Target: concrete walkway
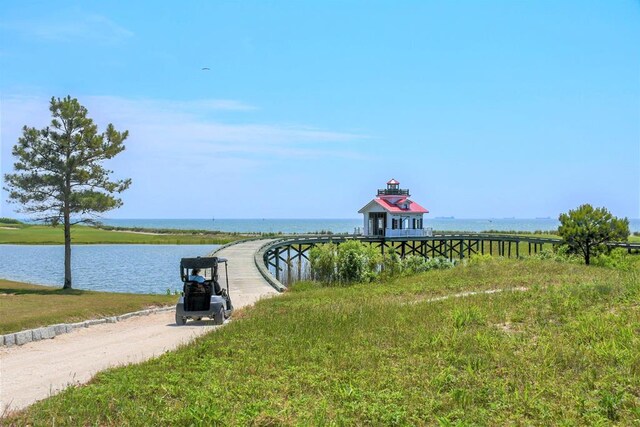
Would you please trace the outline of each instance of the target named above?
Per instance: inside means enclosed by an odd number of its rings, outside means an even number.
[[[32,342],[19,346],[0,348],[0,416],[4,411],[22,409],[35,402],[57,393],[69,386],[86,383],[99,371],[115,366],[141,362],[171,350],[217,328],[210,320],[190,321],[184,326],[175,326],[175,312],[171,310],[146,316],[132,317],[123,321],[76,329],[53,339]],[[265,281],[255,265],[254,254],[268,240],[260,240],[240,243],[222,249],[216,255],[228,259],[231,298],[236,309],[252,304],[261,298],[272,296],[279,293]]]
[[[243,242],[225,247],[215,252],[215,256],[229,259],[228,263],[230,287],[230,294],[235,308],[241,305],[251,304],[261,297],[273,295],[279,293],[263,278],[255,264],[254,257],[255,253],[264,245],[273,240],[265,239],[251,241]],[[222,286],[224,274],[219,273]]]

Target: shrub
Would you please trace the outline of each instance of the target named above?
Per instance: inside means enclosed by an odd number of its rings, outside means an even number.
[[[383,266],[383,271],[385,276],[390,277],[394,277],[400,275],[403,267],[402,260],[395,250],[392,246],[387,252],[384,257]]]
[[[449,269],[454,267],[457,265],[457,261],[453,260],[449,260],[448,258],[442,257],[435,257],[437,258],[432,258],[427,261],[428,270],[431,269]]]
[[[608,255],[603,253],[598,255],[592,259],[592,265],[595,265],[603,267],[623,270],[628,271],[633,268],[633,260],[627,254],[625,249],[621,248],[617,248],[612,250]]]
[[[435,269],[446,269],[453,268],[456,264],[456,262],[443,257],[430,258],[426,258],[419,256],[411,255],[406,257],[402,261],[402,270],[405,275],[414,274],[424,272]]]
[[[493,256],[489,254],[481,254],[477,253],[470,256],[469,260],[468,265],[477,265],[482,264],[493,261]]]
[[[402,261],[402,269],[405,273],[409,274],[413,274],[423,272],[428,270],[427,259],[422,256],[410,255],[405,257]]]
[[[327,243],[314,246],[309,252],[309,260],[313,279],[329,283],[331,283],[337,280],[337,270],[336,266],[337,262],[337,251],[336,246],[332,243]]]
[[[582,260],[577,254],[573,253],[567,245],[563,244],[558,246],[553,249],[547,248],[542,249],[541,251],[531,257],[535,259],[548,260],[553,260],[557,262],[561,262],[581,264]]]
[[[329,284],[337,282],[345,284],[355,282],[360,282],[371,281],[376,275],[380,261],[380,256],[375,248],[354,240],[351,240],[338,245],[331,243],[322,244],[315,246],[310,250],[309,257],[310,265],[313,279]]]
[[[337,265],[338,277],[342,283],[370,281],[375,277],[380,256],[377,254],[377,250],[371,246],[354,240],[351,240],[339,245],[337,249]]]

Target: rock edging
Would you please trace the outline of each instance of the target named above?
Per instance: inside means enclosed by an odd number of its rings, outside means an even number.
[[[88,320],[86,321],[74,323],[65,323],[21,331],[4,335],[0,335],[0,347],[11,347],[45,339],[52,339],[56,336],[71,332],[76,329],[89,327],[101,324],[110,323],[116,323],[135,316],[145,316],[154,313],[169,311],[174,310],[176,306],[161,307],[137,311],[120,315]]]

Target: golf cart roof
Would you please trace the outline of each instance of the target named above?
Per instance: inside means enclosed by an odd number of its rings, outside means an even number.
[[[228,259],[217,257],[198,257],[196,258],[182,258],[180,264],[182,268],[186,268],[190,269],[197,268],[211,268],[216,267],[218,263],[226,263]]]

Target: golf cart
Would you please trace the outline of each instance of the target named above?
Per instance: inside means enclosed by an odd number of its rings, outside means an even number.
[[[225,319],[231,316],[233,308],[229,294],[229,285],[227,265],[227,259],[215,257],[199,257],[195,258],[182,258],[180,264],[180,276],[184,284],[182,294],[176,306],[176,325],[184,325],[190,319],[200,320],[204,317],[212,318],[215,324],[219,325],[223,323]],[[220,286],[218,282],[218,268],[222,262],[225,268],[226,289]]]

